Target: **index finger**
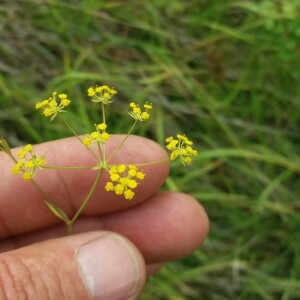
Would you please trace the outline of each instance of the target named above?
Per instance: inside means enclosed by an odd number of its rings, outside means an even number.
[[[4,153],[0,153],[0,170],[2,178],[0,184],[0,238],[42,228],[59,222],[59,219],[52,214],[43,202],[43,195],[29,182],[25,182],[21,176],[11,175],[12,160]],[[35,179],[38,184],[52,201],[70,217],[75,213],[89,191],[96,176],[96,170],[38,170]],[[142,167],[146,177],[136,189],[136,195],[134,199],[129,201],[122,196],[118,196],[111,192],[105,191],[104,186],[108,179],[108,174],[104,174],[94,194],[85,209],[82,215],[95,215],[125,209],[138,204],[151,196],[164,183],[169,171],[169,164],[165,162],[159,165]],[[95,166],[97,161],[74,137],[34,146],[35,152],[39,155],[45,153],[47,165],[66,166]],[[157,161],[167,158],[166,152],[156,143],[147,139],[131,135],[114,158],[113,163],[136,164]],[[120,135],[113,135],[107,146],[107,152],[111,153],[116,146],[123,140],[124,136]]]

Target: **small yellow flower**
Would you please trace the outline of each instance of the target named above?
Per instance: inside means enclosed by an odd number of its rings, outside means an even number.
[[[124,193],[125,199],[130,200],[132,200],[134,197],[135,193],[131,190],[128,189],[124,191]]]
[[[97,127],[98,129],[103,131],[107,129],[107,125],[104,123],[100,123],[102,124],[98,124]]]
[[[82,142],[84,146],[90,148],[98,144],[104,144],[109,140],[110,136],[106,131],[107,125],[104,123],[100,123],[102,124],[97,124],[95,125],[96,131],[86,135]]]
[[[144,121],[148,120],[150,116],[149,112],[152,108],[152,104],[149,104],[147,101],[144,105],[145,111],[142,111],[142,110],[138,104],[134,102],[131,102],[129,105],[131,109],[128,113],[131,117],[138,121]]]
[[[112,103],[112,98],[117,92],[115,89],[106,85],[102,85],[104,86],[96,86],[95,88],[93,87],[88,88],[87,92],[89,97],[93,97],[91,101],[97,103],[102,103],[107,105],[111,103]]]
[[[22,174],[24,180],[27,181],[34,179],[33,178],[33,174],[29,172],[24,172],[23,175]]]
[[[28,152],[29,153],[32,152],[33,148],[31,144],[27,144],[26,146],[18,151],[17,156],[20,158],[24,158]]]
[[[126,168],[126,165],[122,164],[120,165],[118,165],[117,168],[117,173],[121,173],[125,172]]]
[[[54,92],[50,98],[42,101],[38,103],[36,103],[35,108],[38,109],[43,109],[43,112],[42,112],[45,117],[51,117],[50,121],[51,121],[56,117],[58,113],[65,112],[64,108],[68,106],[71,102],[68,98],[67,100],[67,95],[65,94],[58,94],[58,97],[56,92]]]
[[[97,93],[96,92],[93,87],[89,87],[91,88],[88,88],[87,93],[88,91],[88,96],[93,96]]]
[[[63,93],[62,93],[57,96],[61,99],[66,99],[67,97],[67,95]]]
[[[190,165],[192,162],[192,157],[196,156],[198,151],[192,148],[193,142],[189,140],[186,136],[181,134],[177,134],[177,139],[171,136],[165,139],[166,143],[167,143],[166,148],[171,151],[170,154],[170,161],[174,160],[178,157],[180,157],[181,161],[184,165]]]
[[[113,181],[118,181],[120,179],[120,175],[116,173],[114,173],[110,175],[110,179]]]
[[[12,168],[12,173],[16,175],[22,173],[23,179],[27,181],[33,179],[35,175],[37,169],[42,169],[45,164],[45,156],[44,154],[39,157],[35,154],[33,147],[30,143],[23,148],[18,151],[17,156],[20,158]]]
[[[83,144],[87,147],[89,147],[92,141],[90,137],[86,136],[83,140]]]
[[[114,191],[114,186],[112,182],[107,182],[105,188],[106,191]]]
[[[152,103],[145,102],[147,103],[144,104],[144,108],[148,109],[149,110],[153,109],[152,108]]]
[[[23,163],[20,159],[19,161],[17,161],[16,165],[13,166],[12,171],[12,172],[14,175],[18,175],[21,171],[23,167]]]
[[[137,172],[136,174],[136,178],[140,180],[143,180],[145,177],[145,173],[141,172]]]
[[[122,165],[112,166],[109,168],[110,180],[112,181],[107,182],[105,188],[106,191],[113,191],[117,195],[124,195],[125,199],[132,200],[135,194],[133,191],[138,185],[139,181],[145,179],[145,173],[138,171],[137,166],[133,165],[128,165],[120,164]]]

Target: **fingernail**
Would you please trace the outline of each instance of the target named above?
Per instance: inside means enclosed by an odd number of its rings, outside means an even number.
[[[107,234],[80,247],[77,252],[77,257],[80,268],[80,272],[86,287],[93,299],[136,299],[137,296],[142,287],[144,279],[141,266],[142,266],[142,261],[140,257],[130,244],[122,238],[113,234]]]

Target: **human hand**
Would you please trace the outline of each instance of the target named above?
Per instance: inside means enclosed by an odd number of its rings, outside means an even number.
[[[182,193],[166,192],[156,192],[168,176],[169,163],[153,166],[142,167],[148,177],[138,186],[135,199],[128,201],[105,191],[103,180],[88,205],[74,226],[74,235],[65,237],[65,226],[51,213],[42,200],[42,196],[32,184],[10,174],[11,159],[6,155],[0,152],[0,238],[0,299],[136,299],[142,290],[146,276],[159,268],[163,263],[180,258],[194,251],[203,241],[208,231],[208,219],[202,207],[191,197]],[[56,203],[60,207],[70,216],[74,213],[91,185],[95,174],[89,170],[46,170],[38,174],[37,181]],[[35,146],[36,151],[43,153],[47,151],[47,162],[56,165],[93,165],[93,158],[84,148],[77,145],[78,140],[70,138]],[[163,159],[168,155],[153,141],[131,135],[115,158],[115,163],[121,162],[136,163]],[[107,146],[107,152],[120,142],[121,136],[115,135]]]

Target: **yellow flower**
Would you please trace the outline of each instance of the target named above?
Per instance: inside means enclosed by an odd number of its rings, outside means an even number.
[[[113,181],[118,181],[120,177],[120,175],[116,173],[114,173],[110,175],[110,179]]]
[[[66,99],[67,97],[67,95],[63,93],[62,93],[57,96],[61,99]]]
[[[112,182],[107,182],[105,188],[106,191],[114,191],[114,186]]]
[[[117,92],[115,89],[106,85],[102,85],[104,86],[96,86],[95,88],[93,87],[88,88],[87,92],[89,97],[92,97],[92,102],[101,103],[108,105],[108,104],[112,103],[112,98]]]
[[[17,155],[19,158],[23,158],[25,157],[27,153],[31,153],[33,149],[32,145],[31,144],[27,144],[26,146],[18,151]]]
[[[189,140],[186,136],[181,134],[177,134],[177,139],[171,136],[165,139],[166,143],[167,143],[166,148],[171,151],[170,154],[170,161],[174,160],[178,157],[180,157],[181,162],[185,165],[190,165],[192,162],[192,157],[196,156],[197,154],[197,150],[193,149],[191,145],[193,145],[193,142]]]
[[[51,117],[50,121],[51,121],[56,117],[58,113],[65,112],[64,108],[68,106],[71,102],[68,98],[67,100],[67,95],[65,94],[58,94],[58,97],[56,92],[54,92],[50,98],[42,101],[38,103],[36,103],[35,108],[38,109],[43,109],[43,112],[42,112],[45,117]]]
[[[127,200],[132,200],[134,197],[135,193],[131,190],[128,189],[124,191],[124,195]]]
[[[90,148],[98,144],[104,144],[109,140],[110,136],[106,131],[107,125],[104,123],[100,123],[102,124],[97,124],[95,125],[96,131],[86,135],[82,142],[84,146]]]
[[[23,148],[18,151],[17,156],[20,158],[12,168],[12,173],[16,175],[22,173],[23,179],[27,181],[33,179],[35,175],[37,169],[42,169],[42,168],[45,164],[45,154],[42,155],[38,157],[34,151],[33,147],[30,143]]]
[[[97,127],[99,130],[103,130],[102,131],[107,129],[107,125],[104,123],[100,123],[102,124],[98,124]]]
[[[121,173],[125,172],[126,168],[126,165],[122,164],[120,165],[118,165],[117,168],[117,173]]]
[[[137,172],[136,174],[136,178],[140,180],[143,180],[144,179],[146,174],[142,172]]]
[[[92,141],[90,137],[86,136],[83,140],[83,144],[88,147],[90,146],[91,142]]]
[[[26,181],[32,180],[33,178],[33,174],[29,172],[24,172],[23,175],[23,179]]]
[[[142,112],[141,115],[142,119],[145,120],[149,119],[150,115],[148,112]]]
[[[109,168],[110,180],[112,181],[107,182],[105,188],[106,191],[113,191],[117,195],[124,195],[125,199],[132,200],[135,194],[133,191],[138,185],[139,181],[145,179],[145,173],[138,171],[137,166],[133,165],[126,165],[122,164],[120,165],[112,166]]]
[[[148,109],[149,110],[153,109],[152,108],[152,103],[145,102],[147,103],[144,104],[144,108]]]
[[[12,172],[14,175],[18,175],[21,171],[23,167],[23,163],[20,159],[19,161],[17,161],[16,165],[13,166],[12,171]]]
[[[91,88],[88,88],[87,93],[88,91],[88,96],[93,96],[97,93],[96,92],[93,87],[89,87]]]
[[[131,109],[128,113],[131,117],[138,121],[144,121],[148,120],[150,116],[149,112],[152,108],[152,104],[149,104],[147,101],[144,105],[145,111],[142,111],[142,110],[138,104],[134,102],[131,102],[129,105]]]

